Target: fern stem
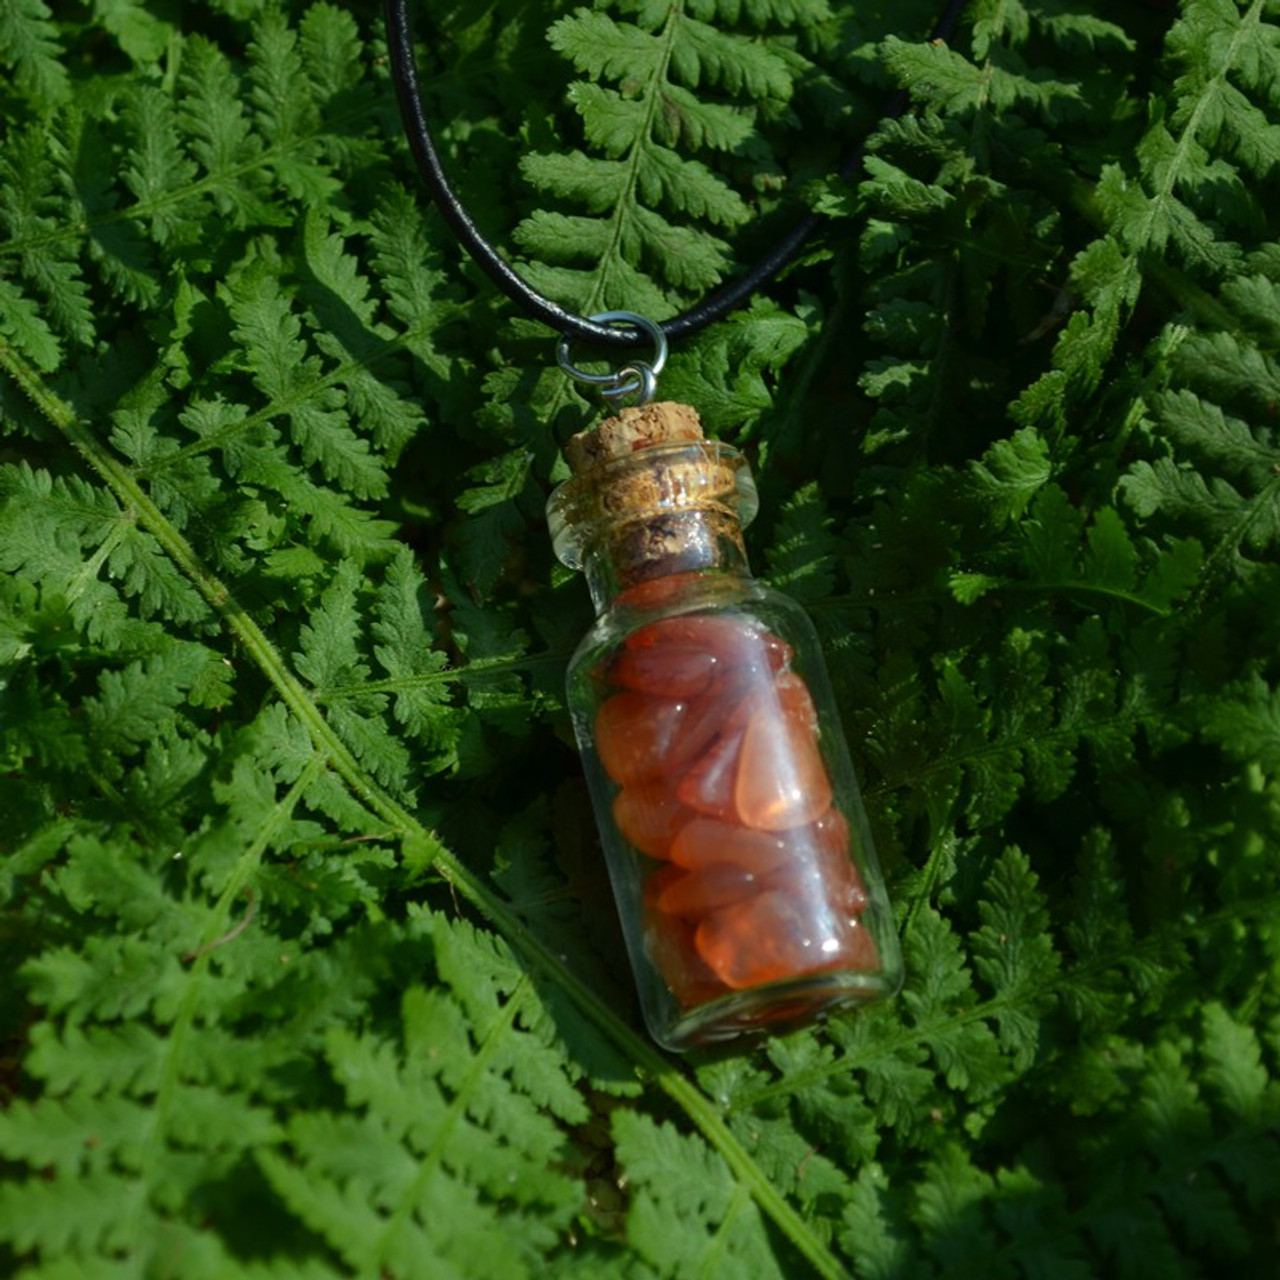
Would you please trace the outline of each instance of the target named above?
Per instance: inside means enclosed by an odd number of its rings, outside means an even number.
[[[521,980],[511,992],[478,1048],[471,1058],[464,1078],[458,1083],[448,1107],[431,1134],[418,1140],[423,1151],[418,1170],[385,1222],[373,1250],[373,1262],[385,1269],[378,1274],[387,1274],[390,1269],[387,1258],[396,1230],[411,1219],[418,1205],[429,1202],[427,1192],[439,1171],[447,1141],[474,1102],[473,1093],[484,1084],[491,1061],[505,1043],[528,994],[528,975],[522,975]]]
[[[488,680],[501,678],[513,674],[526,674],[542,668],[564,668],[572,652],[566,648],[556,648],[529,655],[488,661],[481,659],[460,666],[419,674],[364,681],[358,684],[338,685],[313,689],[312,695],[318,703],[340,701],[377,693],[395,694],[404,692],[427,690],[458,683],[471,687],[484,685]]]
[[[1027,594],[1051,597],[1056,594],[1095,595],[1139,608],[1157,617],[1164,618],[1172,616],[1172,608],[1162,608],[1134,593],[1120,588],[1083,581],[1035,581],[1021,582],[1004,580],[992,588],[992,594]]]
[[[553,978],[584,1014],[630,1059],[640,1076],[653,1082],[683,1111],[768,1216],[824,1280],[843,1280],[849,1274],[728,1128],[717,1107],[685,1073],[634,1030],[529,930],[513,907],[494,893],[403,806],[367,775],[265,633],[158,508],[128,468],[110,453],[70,404],[54,393],[9,344],[0,343],[0,369],[12,378],[47,419],[81,453],[125,507],[137,512],[138,520],[207,600],[310,734],[318,758],[327,759],[352,792],[399,835],[405,847],[402,856],[412,863],[426,853],[426,861],[538,970]]]

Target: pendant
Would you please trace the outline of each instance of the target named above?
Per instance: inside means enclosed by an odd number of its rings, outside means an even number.
[[[750,471],[738,450],[704,438],[696,411],[687,405],[647,402],[667,352],[658,326],[628,313],[608,313],[593,320],[635,324],[658,337],[654,362],[632,361],[611,375],[585,375],[568,362],[567,339],[559,345],[561,367],[613,395],[642,398],[565,447],[574,476],[552,493],[547,513],[558,557],[586,574],[598,618],[569,663],[568,698],[644,1016],[654,1038],[672,1050],[795,1025],[895,992],[901,981],[900,949],[816,633],[800,606],[750,575],[742,532],[758,506]]]

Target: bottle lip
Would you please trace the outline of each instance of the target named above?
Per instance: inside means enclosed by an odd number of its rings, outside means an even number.
[[[758,495],[748,462],[737,448],[716,440],[684,440],[654,444],[599,463],[564,481],[551,492],[546,505],[546,516],[557,557],[570,568],[582,568],[587,545],[619,525],[678,512],[717,511],[735,517],[744,528],[758,511]]]

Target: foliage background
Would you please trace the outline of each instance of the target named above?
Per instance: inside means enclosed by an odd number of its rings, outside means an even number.
[[[924,0],[601,0],[596,5],[440,0],[418,16],[432,112],[468,205],[535,281],[569,305],[668,313],[759,253],[806,201],[825,217],[807,261],[744,310],[678,350],[664,386],[755,457],[765,502],[750,538],[758,567],[808,604],[823,633],[903,929],[910,976],[902,997],[850,1020],[715,1056],[669,1061],[639,1034],[561,698],[562,669],[589,612],[582,584],[553,566],[540,519],[563,439],[591,413],[551,367],[551,338],[492,295],[422,199],[398,128],[375,6],[233,0],[0,0],[0,500],[0,958],[0,1269],[30,1279],[564,1276],[1187,1277],[1267,1271],[1280,1244],[1280,715],[1276,549],[1280,534],[1280,6],[1272,0],[974,0],[950,45],[930,44]],[[868,160],[855,184],[826,177],[864,133]],[[910,93],[902,119],[876,123],[895,86]]]

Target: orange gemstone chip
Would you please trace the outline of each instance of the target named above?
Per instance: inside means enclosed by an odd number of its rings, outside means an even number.
[[[780,867],[793,855],[785,835],[755,830],[733,823],[699,816],[681,828],[671,846],[670,857],[678,865],[691,869],[698,869],[720,864],[729,864],[756,875],[763,875]]]
[[[755,876],[730,865],[721,864],[701,871],[679,872],[662,888],[655,901],[659,911],[696,920],[715,910],[747,898],[758,892],[758,882]]]
[[[673,836],[694,815],[660,784],[642,784],[621,789],[613,803],[614,820],[624,837],[637,849],[652,858],[666,859]]]
[[[753,710],[744,735],[734,789],[734,806],[739,820],[748,827],[772,831],[784,830],[814,822],[829,808],[834,794],[818,748],[816,714],[807,688],[797,675],[787,672],[777,678],[770,697],[760,699]]]
[[[705,917],[694,931],[698,952],[716,976],[731,988],[741,989],[832,970],[872,968],[879,962],[873,942],[862,924],[829,916],[815,918],[803,901],[778,891],[767,891]]]

